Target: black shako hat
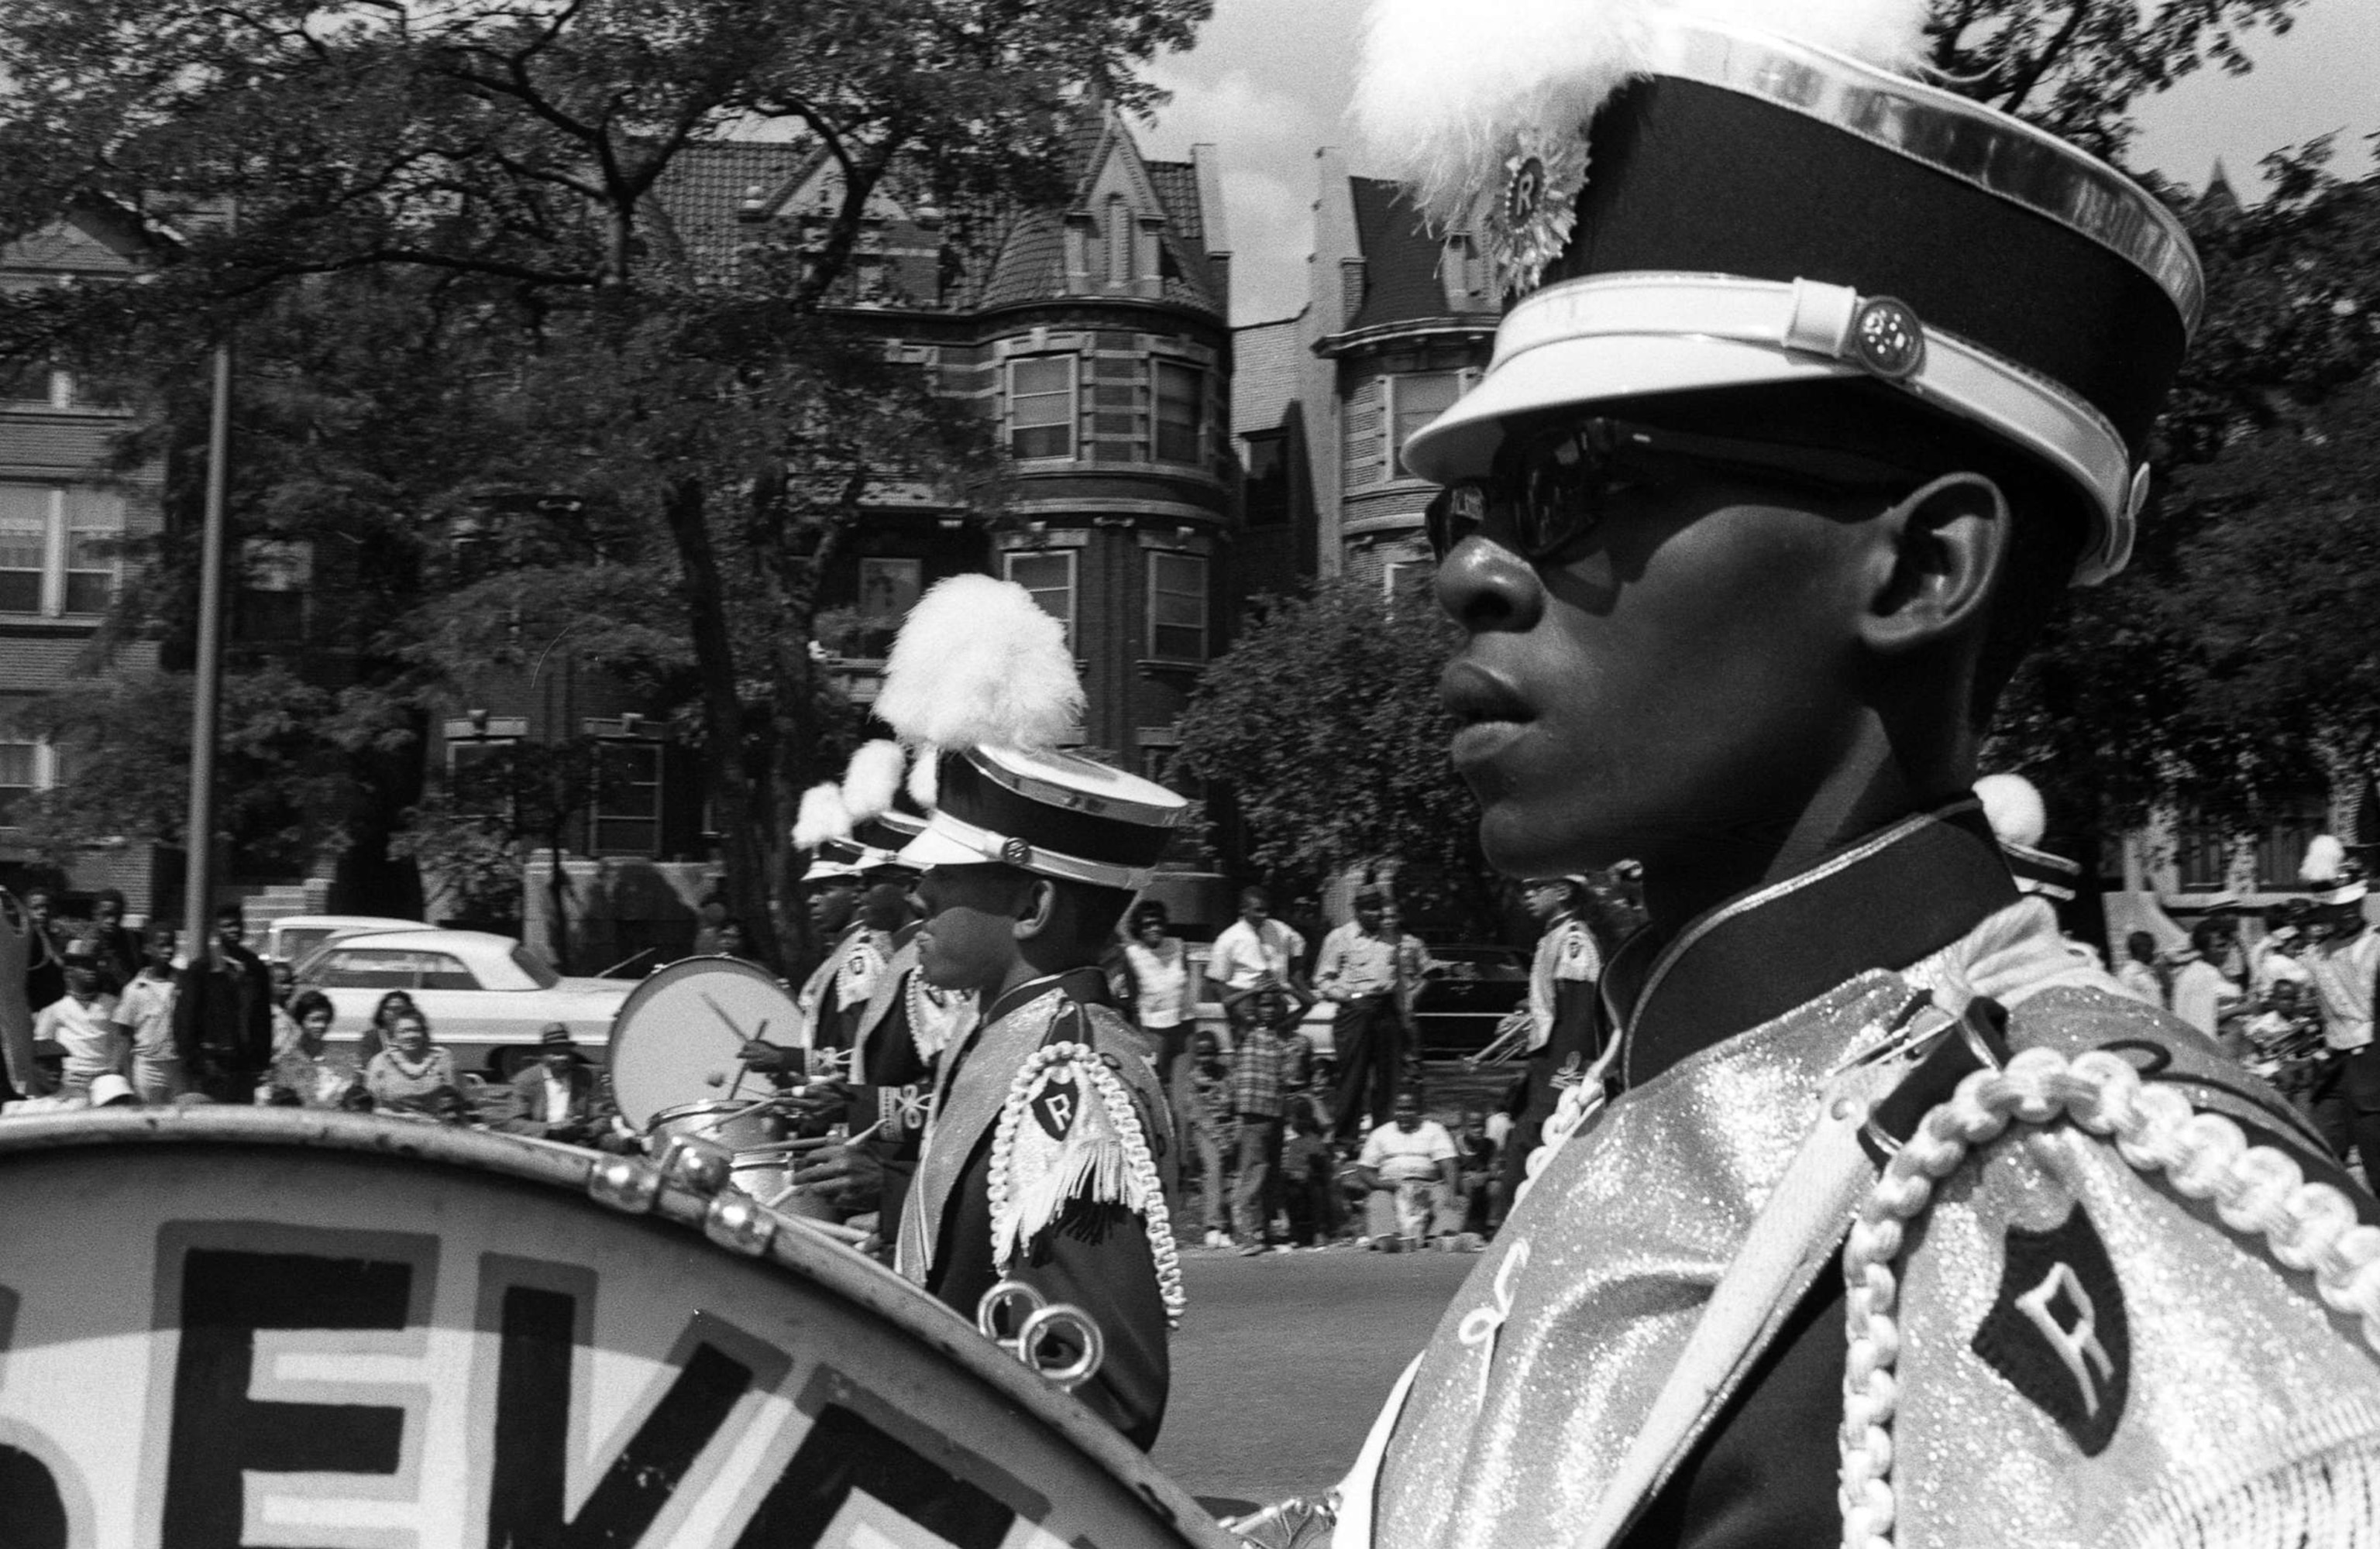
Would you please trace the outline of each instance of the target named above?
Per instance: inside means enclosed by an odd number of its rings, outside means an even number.
[[[1086,703],[1064,626],[1014,583],[970,574],[939,581],[909,611],[888,658],[875,712],[900,741],[865,744],[855,756],[838,800],[858,820],[906,825],[898,802],[903,793],[925,815],[922,829],[897,853],[900,864],[923,869],[938,865],[1004,864],[1043,876],[1130,891],[1144,887],[1173,832],[1190,815],[1186,800],[1163,786],[1060,749],[1059,743],[1075,740]]]
[[[2204,276],[2181,224],[2159,200],[2119,171],[2010,116],[1893,72],[1922,58],[1923,6],[1900,0],[1814,0],[1765,6],[1697,0],[1378,0],[1357,113],[1438,224],[1481,232],[1507,290],[1516,293],[1480,385],[1406,442],[1405,464],[1439,483],[1484,475],[1512,416],[1705,389],[1868,379],[1985,431],[2037,460],[2076,489],[2092,521],[2073,580],[2093,585],[2123,568],[2145,487],[2145,441],[2203,309]]]
[[[920,835],[899,853],[903,863],[918,867],[1001,863],[1043,876],[1132,891],[1143,889],[1188,807],[1184,798],[1152,782],[1062,751],[980,746],[941,755],[938,803]]]

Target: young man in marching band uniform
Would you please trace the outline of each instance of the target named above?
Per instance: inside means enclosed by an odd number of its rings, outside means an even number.
[[[1465,224],[1492,187],[1482,235],[1517,299],[1479,386],[1402,448],[1408,466],[1450,487],[1432,514],[1439,599],[1464,636],[1443,682],[1488,855],[1521,877],[1643,860],[1648,925],[1607,967],[1597,1002],[1618,1049],[1606,1089],[1576,1088],[1549,1124],[1525,1194],[1383,1413],[1326,1530],[1345,1545],[2296,1544],[2360,1539],[2380,1479],[2380,1235],[2374,1206],[2286,1108],[2211,1047],[2067,948],[2046,900],[2022,897],[1969,789],[1994,698],[2063,585],[2108,576],[2129,555],[2150,426],[2199,311],[2204,281],[2178,224],[2129,179],[2019,123],[1895,73],[1922,56],[1922,4],[1384,0],[1358,107],[1435,218]],[[1250,1533],[1324,1532],[1284,1511]]]
[[[1166,789],[1053,748],[1080,714],[1081,694],[1061,625],[1013,584],[970,575],[941,583],[913,609],[890,658],[876,713],[917,752],[908,788],[930,814],[900,859],[924,872],[916,890],[925,916],[913,942],[927,984],[974,998],[980,1016],[939,1050],[929,1127],[900,1223],[894,1263],[901,1273],[971,1319],[993,1287],[1011,1280],[1089,1315],[1106,1347],[1101,1365],[1075,1395],[1142,1447],[1156,1440],[1170,1384],[1168,1334],[1182,1304],[1165,1198],[1172,1180],[1171,1124],[1147,1042],[1116,1010],[1099,955],[1188,808]]]

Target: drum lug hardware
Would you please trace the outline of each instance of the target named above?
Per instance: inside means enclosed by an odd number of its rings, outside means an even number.
[[[593,1166],[588,1178],[587,1192],[596,1202],[628,1214],[643,1214],[651,1211],[662,1187],[662,1176],[658,1168],[639,1159],[627,1156],[606,1156]]]
[[[752,1257],[766,1253],[774,1234],[775,1222],[770,1212],[752,1199],[731,1191],[714,1198],[704,1215],[705,1236],[720,1246]]]
[[[710,1142],[683,1135],[670,1137],[656,1159],[662,1173],[671,1181],[698,1193],[713,1196],[725,1189],[732,1176],[734,1154],[725,1147]]]

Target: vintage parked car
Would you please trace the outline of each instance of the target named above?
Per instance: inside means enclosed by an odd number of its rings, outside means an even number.
[[[331,1042],[352,1047],[385,993],[405,989],[429,1019],[433,1038],[453,1052],[458,1070],[481,1071],[505,1079],[537,1059],[540,1028],[553,1021],[568,1025],[582,1054],[601,1062],[614,1015],[636,986],[628,980],[563,976],[532,950],[504,936],[475,931],[427,928],[336,938],[320,948],[295,970],[298,986],[322,990],[336,1010]]]
[[[296,964],[332,938],[358,934],[395,931],[419,931],[435,928],[429,922],[376,916],[325,914],[287,916],[269,922],[263,928],[258,950],[265,960]]]

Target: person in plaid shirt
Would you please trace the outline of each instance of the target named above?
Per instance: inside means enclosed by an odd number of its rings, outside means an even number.
[[[1314,997],[1294,985],[1253,986],[1227,997],[1224,1007],[1232,1019],[1235,1035],[1225,1100],[1237,1123],[1238,1189],[1234,1213],[1243,1254],[1260,1254],[1272,1245],[1272,1225],[1281,1190],[1281,1163],[1285,1122],[1292,1099],[1303,1093],[1309,1077],[1313,1046],[1296,1027]]]

